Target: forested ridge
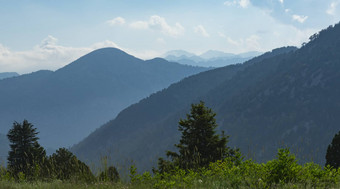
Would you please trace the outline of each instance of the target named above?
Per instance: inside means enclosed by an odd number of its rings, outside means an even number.
[[[337,24],[319,32],[311,37],[309,42],[298,49],[293,47],[283,47],[264,54],[242,64],[233,65],[204,72],[187,78],[125,109],[114,119],[101,127],[72,149],[81,159],[95,161],[99,158],[98,155],[109,153],[113,160],[118,161],[125,158],[133,160],[142,167],[149,168],[156,163],[155,159],[166,149],[173,149],[172,145],[179,137],[176,128],[177,122],[189,108],[191,103],[196,103],[202,100],[217,112],[217,122],[221,129],[231,135],[230,146],[236,146],[245,154],[259,162],[265,162],[275,157],[278,147],[290,147],[301,162],[313,161],[320,164],[325,164],[324,154],[332,136],[338,131],[339,115],[340,108],[338,103],[340,94],[338,88],[340,79],[339,62],[340,39],[336,36],[340,34],[340,25]]]

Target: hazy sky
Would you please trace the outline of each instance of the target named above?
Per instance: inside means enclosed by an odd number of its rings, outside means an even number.
[[[147,59],[159,56],[170,50],[180,49],[199,54],[209,50],[219,50],[232,53],[239,53],[249,51],[267,51],[278,47],[290,45],[299,46],[304,42],[308,41],[309,36],[316,32],[340,21],[340,0],[203,0],[109,0],[0,0],[0,72],[11,71],[26,73],[43,69],[54,70],[97,48],[111,46],[120,48],[140,58]]]

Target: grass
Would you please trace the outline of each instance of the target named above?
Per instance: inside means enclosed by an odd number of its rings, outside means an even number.
[[[155,188],[147,184],[139,183],[141,184],[121,183],[100,182],[89,184],[83,183],[79,183],[63,182],[59,180],[55,180],[51,182],[22,182],[4,181],[0,181],[0,188],[9,189],[81,189],[85,188],[92,189],[112,189],[110,188],[119,189],[142,189]],[[240,188],[238,189],[254,188],[246,185],[240,185],[236,187],[232,187],[225,181],[207,181],[205,182],[198,182],[189,187],[169,187],[161,186],[158,188],[186,188],[205,189],[210,188],[208,189]],[[270,186],[270,188],[284,189],[297,188],[340,188],[339,184],[330,185],[326,183],[320,185],[316,187],[309,183],[303,184],[288,183],[284,184],[279,184]],[[260,188],[269,188],[267,187],[257,187]]]

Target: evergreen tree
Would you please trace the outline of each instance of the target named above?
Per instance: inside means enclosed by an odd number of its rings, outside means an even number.
[[[64,148],[59,148],[55,153],[51,155],[50,160],[51,163],[54,171],[54,173],[57,179],[64,180],[68,180],[72,179],[90,181],[94,180],[94,176],[89,168],[86,164],[79,160],[77,158],[73,153],[68,150]]]
[[[340,130],[339,133],[335,135],[330,145],[328,146],[326,156],[326,166],[329,165],[335,168],[339,168],[340,166]]]
[[[214,162],[218,160],[221,160],[230,155],[234,153],[234,150],[229,149],[226,145],[228,141],[228,136],[224,136],[224,134],[222,131],[222,138],[217,134],[215,130],[217,126],[215,118],[216,114],[209,108],[205,107],[205,103],[201,101],[199,104],[192,104],[190,114],[187,114],[186,119],[181,119],[179,122],[179,130],[183,133],[179,144],[175,144],[179,151],[179,153],[168,151],[167,156],[172,158],[174,164],[179,167],[185,169],[194,169],[208,166],[210,162]],[[161,169],[166,169],[166,167],[171,167],[171,165],[160,158]]]
[[[44,149],[39,145],[38,140],[39,139],[36,135],[38,134],[37,129],[33,127],[34,126],[25,119],[22,124],[15,122],[13,124],[13,128],[9,130],[7,136],[10,142],[10,149],[8,159],[8,167],[11,172],[15,176],[20,172],[24,173],[27,178],[31,177],[36,176],[37,172],[42,166],[46,158],[46,153]]]

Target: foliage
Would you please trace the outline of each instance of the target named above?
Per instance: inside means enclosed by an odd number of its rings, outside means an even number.
[[[299,165],[294,155],[290,153],[289,149],[278,149],[277,158],[262,164],[257,163],[251,160],[243,160],[241,154],[231,159],[230,157],[210,163],[208,167],[193,170],[193,169],[186,170],[176,167],[169,172],[158,172],[151,176],[150,172],[145,172],[142,174],[137,174],[137,170],[134,166],[133,170],[134,175],[131,175],[131,182],[132,186],[142,186],[148,188],[330,188],[339,187],[340,181],[340,169],[336,169],[332,167],[328,166],[322,169],[319,165],[312,163],[307,163],[303,165]]]
[[[31,180],[51,180],[55,179],[64,180],[87,181],[92,181],[96,179],[87,165],[79,160],[71,152],[64,148],[61,148],[49,157],[47,157],[44,148],[39,145],[37,134],[38,134],[37,129],[33,127],[34,126],[25,119],[22,124],[15,122],[12,129],[8,133],[8,137],[11,144],[11,150],[8,157],[8,168],[6,169],[1,167],[0,172],[0,179],[11,180],[13,178],[18,181]],[[109,168],[107,171],[109,178],[117,179],[118,173],[115,169]]]
[[[101,172],[99,176],[99,180],[104,181],[114,182],[118,182],[120,179],[119,173],[118,172],[116,168],[117,167],[111,166],[109,166],[109,167],[102,172]]]
[[[279,149],[277,156],[277,159],[270,161],[268,161],[265,167],[266,174],[265,175],[265,181],[270,184],[275,183],[282,183],[296,182],[298,178],[298,174],[302,168],[302,166],[298,165],[295,156],[290,153],[289,149]]]
[[[182,133],[182,136],[180,140],[180,143],[175,145],[179,150],[179,153],[168,151],[167,156],[171,158],[175,166],[177,166],[183,169],[197,169],[203,167],[207,167],[210,162],[214,162],[225,158],[235,153],[232,149],[229,149],[226,145],[228,141],[226,136],[222,132],[222,138],[217,134],[215,130],[217,126],[215,118],[216,114],[201,101],[199,104],[191,104],[191,113],[186,115],[187,119],[181,119],[179,122],[179,129]],[[169,162],[167,162],[160,158],[159,163],[161,171],[164,171],[165,168],[170,168]]]
[[[78,158],[65,148],[60,148],[50,157],[50,161],[52,168],[53,172],[57,179],[64,180],[71,180],[69,179],[78,180],[91,181],[95,179],[94,176],[88,166],[84,163],[77,159]]]
[[[8,158],[8,169],[17,179],[20,172],[21,173],[24,174],[27,178],[31,178],[37,176],[35,175],[40,174],[41,169],[44,165],[46,158],[46,153],[44,149],[39,145],[38,140],[39,139],[36,135],[38,134],[37,129],[33,127],[34,126],[25,119],[22,124],[15,122],[13,124],[13,128],[9,130],[7,136],[11,144],[10,145],[11,150],[10,150]]]
[[[287,149],[279,149],[277,155],[276,159],[260,164],[250,160],[243,160],[240,154],[210,163],[208,167],[199,168],[194,170],[190,169],[185,170],[175,166],[170,172],[157,173],[153,174],[146,172],[139,174],[135,165],[130,168],[130,182],[113,182],[110,180],[102,180],[100,174],[98,179],[91,182],[83,182],[84,180],[76,180],[72,179],[66,180],[54,179],[46,181],[27,182],[20,173],[22,179],[17,182],[13,182],[13,180],[4,168],[0,169],[0,186],[6,188],[340,188],[340,169],[336,169],[330,166],[322,167],[313,163],[308,163],[301,165],[297,164],[297,160],[293,154]]]
[[[328,146],[326,156],[326,166],[328,165],[333,167],[335,168],[339,168],[340,166],[340,130],[334,137],[332,140],[331,144]]]

